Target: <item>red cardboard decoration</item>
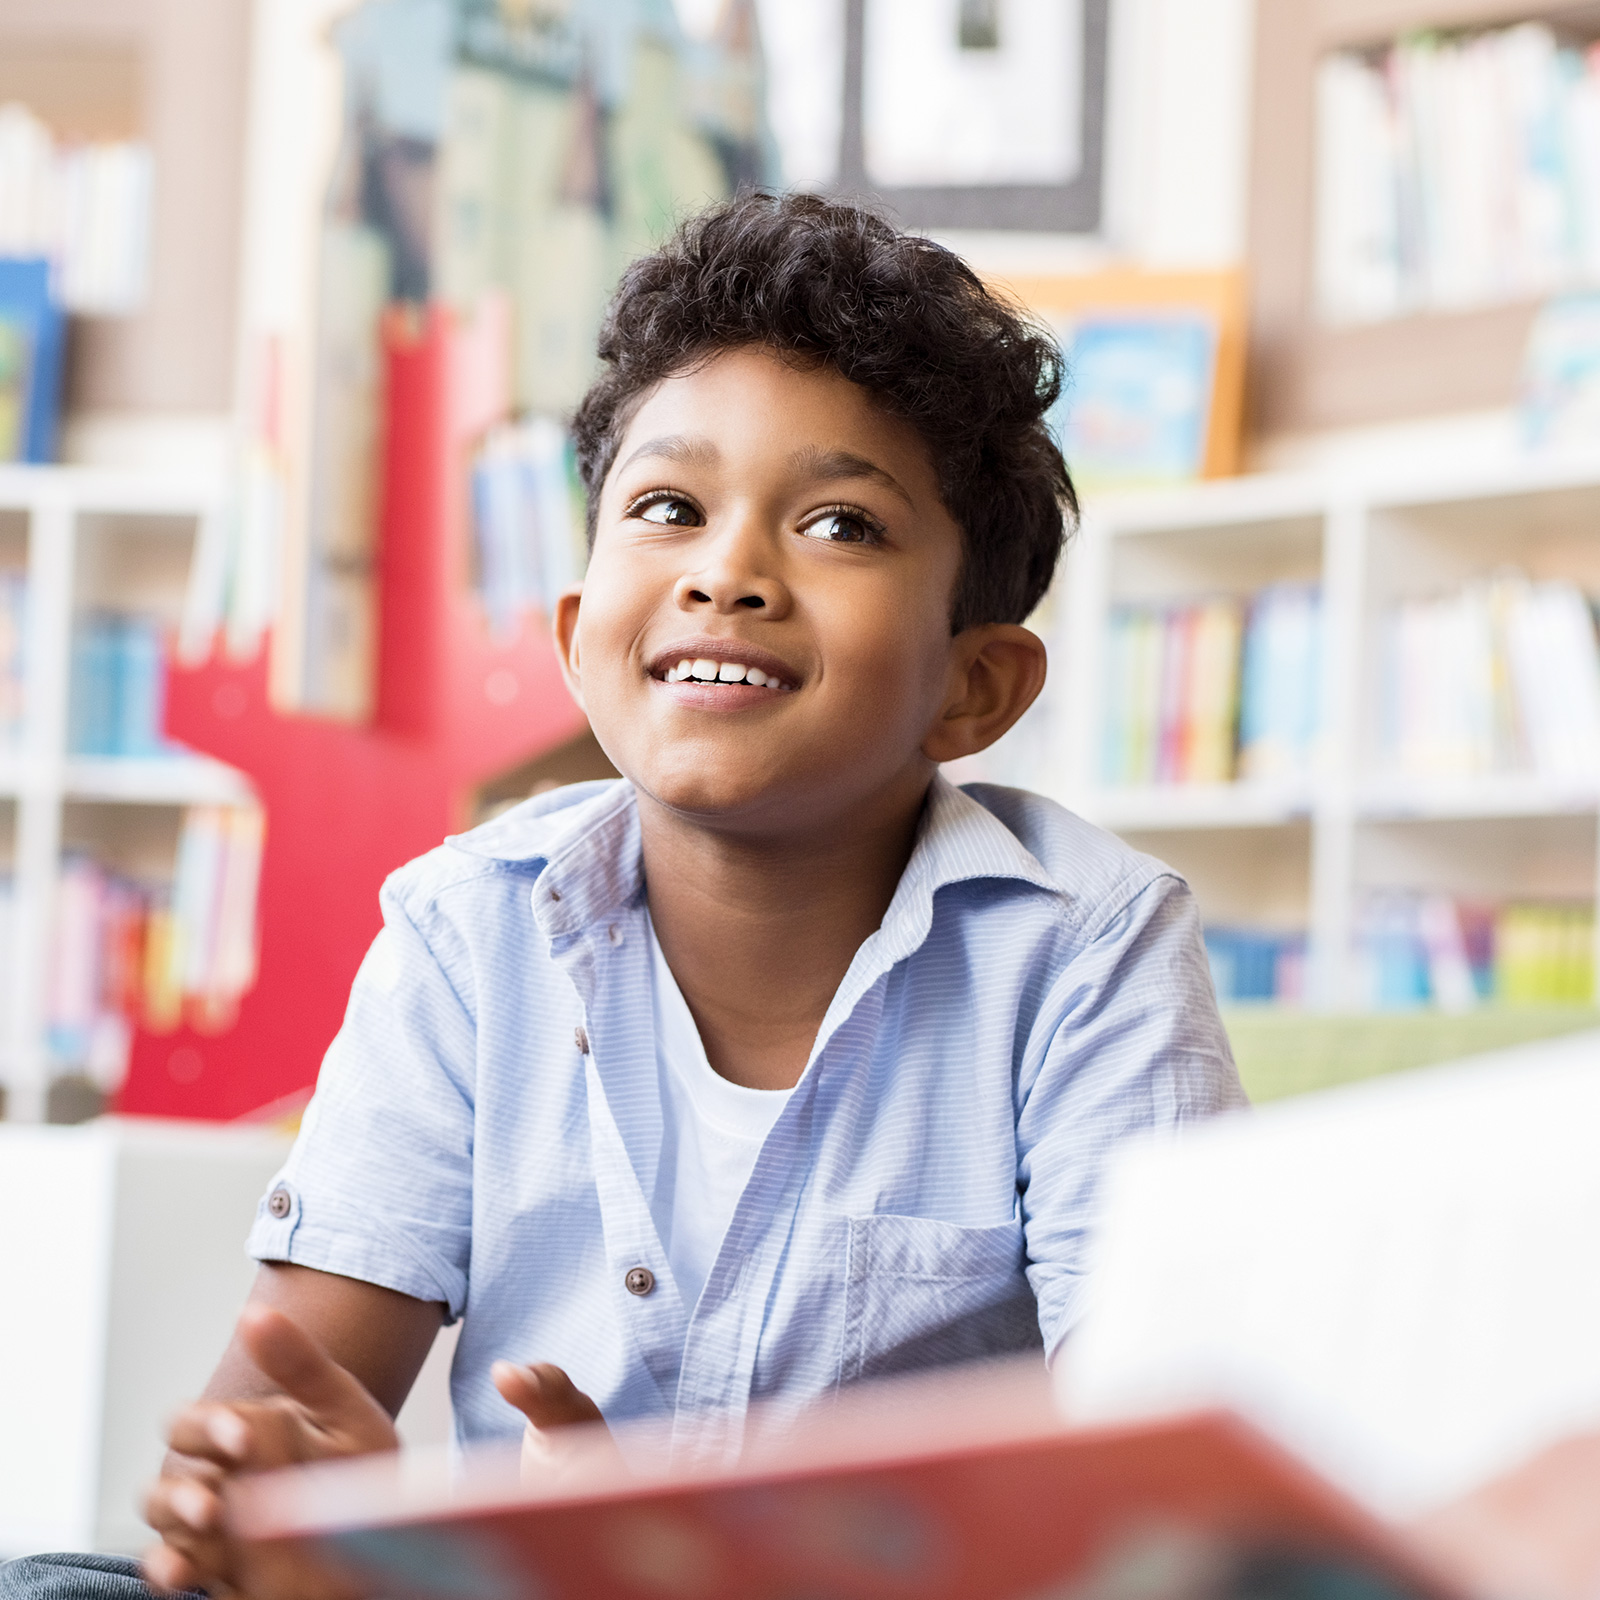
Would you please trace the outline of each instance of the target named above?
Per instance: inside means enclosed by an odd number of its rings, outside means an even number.
[[[466,824],[470,794],[482,782],[576,736],[585,720],[564,689],[546,630],[530,619],[511,643],[491,641],[481,605],[470,591],[466,475],[469,446],[494,416],[486,415],[484,342],[498,319],[460,330],[446,308],[396,312],[385,323],[386,429],[382,460],[378,690],[376,716],[367,726],[279,715],[268,706],[266,652],[246,667],[219,662],[171,672],[166,726],[172,737],[244,770],[255,785],[268,817],[261,877],[259,977],[229,1031],[209,1036],[187,1027],[163,1036],[139,1029],[117,1111],[178,1117],[230,1119],[276,1108],[292,1111],[313,1086],[324,1053],[340,1023],[352,978],[381,921],[376,895],[388,873]]]

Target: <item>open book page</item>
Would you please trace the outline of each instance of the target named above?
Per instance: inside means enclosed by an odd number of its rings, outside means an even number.
[[[1109,1177],[1090,1313],[1057,1365],[1072,1415],[1100,1421],[1223,1402],[1240,1410],[1376,1511],[1402,1518],[1445,1504],[1562,1438],[1600,1424],[1600,1033],[1585,1033],[1277,1105],[1130,1148]]]

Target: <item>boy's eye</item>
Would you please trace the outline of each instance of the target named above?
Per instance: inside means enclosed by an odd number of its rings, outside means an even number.
[[[674,495],[664,495],[638,502],[629,508],[628,515],[638,519],[664,526],[685,527],[698,525],[702,520],[699,510],[687,499]]]
[[[875,544],[881,536],[881,527],[862,513],[845,509],[832,509],[822,513],[801,527],[799,531],[806,536],[828,542]]]

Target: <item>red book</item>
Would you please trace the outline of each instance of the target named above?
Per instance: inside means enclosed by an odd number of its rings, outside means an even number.
[[[739,1464],[672,1461],[666,1433],[629,1431],[618,1449],[602,1428],[579,1430],[561,1464],[524,1483],[515,1450],[476,1458],[453,1477],[445,1461],[393,1455],[289,1469],[240,1481],[229,1493],[232,1526],[262,1563],[308,1556],[339,1582],[306,1584],[306,1593],[382,1595],[397,1600],[777,1600],[800,1596],[847,1600],[1052,1600],[1069,1595],[1199,1600],[1286,1575],[1360,1577],[1365,1600],[1387,1594],[1441,1600],[1459,1594],[1393,1532],[1235,1416],[1212,1413],[1112,1427],[1073,1428],[1060,1419],[1043,1369],[1033,1362],[956,1377],[922,1377],[866,1388],[794,1424],[765,1431],[758,1412]],[[1318,1582],[1301,1593],[1358,1593]]]
[[[1189,724],[1189,690],[1197,616],[1196,608],[1182,607],[1168,611],[1165,620],[1159,718],[1160,734],[1156,777],[1160,783],[1174,783],[1184,780],[1188,764],[1187,750],[1191,732]]]

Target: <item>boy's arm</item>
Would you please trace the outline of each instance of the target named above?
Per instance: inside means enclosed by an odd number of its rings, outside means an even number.
[[[158,1587],[241,1586],[235,1555],[222,1533],[221,1485],[235,1471],[394,1448],[393,1419],[408,1393],[444,1318],[444,1307],[369,1283],[288,1264],[262,1264],[235,1335],[199,1401],[177,1414],[167,1435],[173,1448],[145,1501],[145,1516],[162,1540],[146,1555],[146,1574]]]
[[[1182,879],[1162,873],[1092,929],[1076,959],[1064,970],[1041,1011],[1041,1025],[1028,1047],[1020,1082],[1018,1173],[1031,1282],[1038,1305],[1047,1359],[1052,1360],[1081,1313],[1101,1176],[1110,1152],[1126,1137],[1246,1104],[1217,1008],[1195,903]]]
[[[172,1450],[145,1502],[146,1517],[162,1541],[145,1555],[146,1576],[157,1589],[221,1588],[263,1600],[326,1600],[320,1574],[294,1567],[246,1571],[224,1529],[221,1491],[229,1474],[314,1460],[394,1449],[398,1442],[393,1423],[442,1323],[446,1307],[362,1281],[293,1265],[263,1264],[229,1348],[200,1401],[177,1414],[167,1435]],[[492,1375],[501,1396],[528,1420],[524,1457],[534,1463],[550,1458],[544,1430],[602,1420],[598,1407],[553,1365],[499,1362]]]
[[[247,1304],[269,1306],[284,1313],[377,1401],[392,1419],[398,1414],[442,1324],[447,1308],[364,1281],[289,1263],[264,1262],[259,1267]],[[257,1400],[282,1391],[263,1374],[236,1333],[202,1395],[202,1401]]]

